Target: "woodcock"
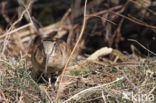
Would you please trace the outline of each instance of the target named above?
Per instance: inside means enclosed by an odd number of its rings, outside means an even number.
[[[44,39],[43,40],[40,36],[36,36],[34,40],[32,46],[31,55],[32,67],[33,65],[32,73],[32,77],[35,78],[40,74],[38,73],[44,73],[44,75],[48,77],[49,76],[53,73],[59,72],[61,73],[63,69],[67,59],[70,53],[70,49],[67,45],[63,40],[56,40],[46,39],[48,38]]]

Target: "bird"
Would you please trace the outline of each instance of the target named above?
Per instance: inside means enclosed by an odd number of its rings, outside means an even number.
[[[67,59],[70,54],[71,50],[70,48],[64,40],[58,39],[53,39],[46,37],[48,38],[43,38],[39,35],[35,37],[32,43],[31,56],[32,68],[33,66],[32,73],[32,78],[35,79],[36,79],[39,74],[45,74],[43,75],[49,78],[52,74],[58,72],[59,75],[62,71],[65,65]]]

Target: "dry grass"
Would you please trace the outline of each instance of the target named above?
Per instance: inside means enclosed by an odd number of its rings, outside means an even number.
[[[127,103],[131,103],[134,99],[139,101],[139,96],[143,95],[147,95],[147,101],[150,95],[156,97],[156,91],[155,93],[156,83],[156,63],[155,58],[149,58],[136,60],[130,56],[127,61],[120,63],[112,64],[116,66],[107,66],[103,64],[99,64],[91,62],[86,62],[82,65],[71,66],[73,67],[67,69],[71,70],[64,75],[65,77],[63,81],[62,88],[63,90],[61,94],[60,101],[64,101],[66,103],[84,103],[88,102],[92,103],[96,102],[100,103],[105,101],[106,103],[109,102],[113,103],[114,102]],[[50,101],[52,102],[55,98],[56,94],[56,90],[53,86],[48,88],[48,84],[44,83],[36,83],[31,77],[31,73],[30,68],[31,66],[29,61],[23,59],[15,60],[8,60],[0,62],[0,68],[1,66],[0,72],[1,76],[0,81],[0,86],[1,90],[0,95],[0,100],[4,102],[4,101],[13,102],[20,102],[22,101],[26,103],[35,102],[46,102]],[[126,99],[123,99],[123,93],[133,93],[134,96],[136,96],[135,98],[129,95],[130,100]],[[153,103],[156,101],[154,99]]]
[[[0,63],[0,102],[9,103],[47,103],[51,103],[55,102],[56,97],[59,98],[57,102],[60,103],[120,103],[131,103],[135,102],[142,103],[142,102],[149,103],[149,102],[154,103],[156,102],[156,57],[150,57],[143,58],[134,54],[130,55],[131,54],[124,55],[117,50],[115,50],[115,54],[105,53],[110,55],[110,57],[103,56],[103,51],[94,54],[101,56],[100,58],[88,58],[93,61],[88,61],[87,57],[82,60],[73,62],[72,65],[67,67],[68,63],[66,64],[67,69],[64,69],[63,75],[61,79],[60,87],[54,87],[54,81],[51,87],[48,86],[48,81],[46,80],[39,82],[34,81],[31,76],[31,62],[30,58],[29,49],[34,49],[29,46],[35,32],[33,22],[28,10],[31,5],[31,1],[28,6],[24,5],[25,9],[20,16],[15,22],[11,24],[10,28],[0,36],[0,48],[1,52]],[[74,26],[67,23],[67,19],[70,11],[70,8],[62,19],[58,22],[49,26],[39,29],[40,32],[47,34],[52,31],[59,31],[58,37],[64,36],[68,29],[69,30],[70,26]],[[111,13],[133,22],[142,26],[154,29],[156,28],[155,26],[149,25],[143,22],[140,22],[129,17],[120,14],[120,11],[116,12],[112,11],[120,9],[124,11],[125,7],[131,0],[124,5],[119,5],[112,8],[91,14],[87,16],[87,19],[104,14],[105,13]],[[110,46],[114,43],[118,45],[120,37],[115,40],[115,35],[120,34],[121,25],[119,24],[116,29],[114,33],[110,36],[111,32],[108,36],[112,37],[108,41],[111,41]],[[20,22],[26,13],[31,21],[29,23],[23,26],[16,28],[16,24],[20,23]],[[87,21],[85,17],[81,33],[76,46],[73,52],[80,41],[82,35],[84,31],[85,25]],[[113,24],[113,21],[105,19]],[[93,29],[93,34],[97,31]],[[121,19],[120,24],[124,23]],[[83,16],[86,17],[85,11]],[[105,21],[103,18],[103,24]],[[59,95],[57,94],[59,91]],[[155,53],[152,54],[155,55]]]

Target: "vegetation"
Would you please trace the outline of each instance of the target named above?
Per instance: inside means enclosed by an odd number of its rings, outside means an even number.
[[[131,103],[135,102],[142,103],[156,103],[156,45],[156,20],[155,22],[156,14],[156,0],[87,0],[46,0],[42,1],[36,0],[29,0],[25,1],[19,0],[2,0],[0,3],[0,68],[0,102],[5,103],[39,103],[37,102],[46,103],[122,103]],[[54,39],[62,39],[67,42],[71,49],[76,48],[74,53],[71,57],[76,59],[70,61],[67,67],[62,74],[59,85],[55,86],[55,77],[50,86],[48,80],[41,76],[42,79],[38,81],[32,79],[31,72],[32,68],[30,51],[34,49],[31,45],[33,39],[36,35],[40,35],[44,37],[51,37]],[[87,2],[86,7],[88,8],[85,8],[85,2]]]

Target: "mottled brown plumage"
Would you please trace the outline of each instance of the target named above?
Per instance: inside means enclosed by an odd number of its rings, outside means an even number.
[[[32,67],[33,65],[32,74],[33,78],[35,78],[39,73],[43,73],[46,75],[44,76],[49,76],[51,73],[60,72],[63,70],[65,64],[68,57],[70,53],[70,48],[66,46],[68,45],[62,40],[54,40],[44,39],[44,40],[39,36],[37,36],[34,40],[32,46],[31,55]]]

